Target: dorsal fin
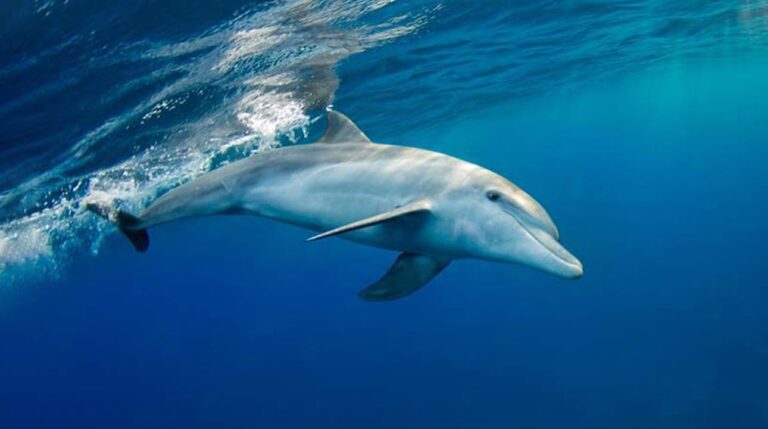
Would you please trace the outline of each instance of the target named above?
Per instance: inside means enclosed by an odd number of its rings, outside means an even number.
[[[323,137],[317,143],[331,144],[336,143],[372,143],[364,133],[346,116],[329,108],[327,111],[327,128]]]

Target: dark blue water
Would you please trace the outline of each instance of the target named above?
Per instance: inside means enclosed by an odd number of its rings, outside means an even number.
[[[768,1],[463,2],[349,1],[336,2],[140,1],[115,4],[82,0],[0,3],[0,326],[0,428],[61,427],[116,427],[763,428],[768,426],[768,243],[768,147]],[[394,303],[364,303],[355,294],[389,267],[395,254],[334,239],[306,244],[307,231],[256,218],[226,217],[187,220],[153,229],[151,251],[138,255],[109,225],[82,210],[83,201],[119,199],[136,210],[173,187],[218,166],[276,146],[309,143],[323,130],[322,108],[330,103],[354,119],[374,141],[427,148],[476,162],[509,177],[545,206],[560,229],[562,241],[586,266],[583,279],[564,281],[524,267],[458,260],[419,293]]]

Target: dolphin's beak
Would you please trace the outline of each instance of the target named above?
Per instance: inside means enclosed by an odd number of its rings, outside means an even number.
[[[551,235],[537,228],[528,228],[523,222],[523,226],[540,245],[548,252],[548,256],[537,265],[538,268],[556,275],[567,278],[577,278],[583,276],[583,267],[580,261],[569,252]]]
[[[541,252],[535,252],[539,255],[526,263],[543,271],[566,278],[577,278],[583,275],[583,267],[580,261],[569,252],[558,242],[557,229],[548,216],[539,216],[535,218],[528,214],[520,213],[520,211],[506,210],[541,248]]]
[[[560,244],[558,229],[544,209],[530,196],[522,192],[518,192],[515,198],[503,204],[503,208],[520,226],[530,237],[535,250],[529,259],[523,263],[549,273],[566,278],[577,278],[583,275],[583,267],[580,261],[570,253]]]

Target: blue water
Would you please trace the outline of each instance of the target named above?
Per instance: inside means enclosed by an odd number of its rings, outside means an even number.
[[[768,200],[768,1],[444,1],[215,2],[166,0],[122,2],[33,0],[0,5],[0,427],[196,427],[677,428],[768,428]],[[577,281],[561,280],[525,267],[459,260],[418,293],[397,302],[368,303],[355,295],[388,268],[395,254],[335,239],[306,244],[307,231],[251,217],[200,218],[154,228],[150,252],[138,255],[112,227],[82,209],[83,201],[117,199],[136,210],[171,188],[218,166],[277,146],[309,143],[323,131],[322,109],[329,104],[350,116],[374,141],[429,148],[481,164],[510,178],[545,206],[560,229],[562,242],[584,263],[585,276]]]

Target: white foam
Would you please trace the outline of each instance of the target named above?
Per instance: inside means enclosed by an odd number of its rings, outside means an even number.
[[[253,92],[242,99],[239,104],[237,116],[238,120],[250,130],[262,136],[266,142],[276,143],[278,135],[284,134],[293,129],[308,125],[309,118],[304,112],[304,107],[302,102],[285,93],[263,93]]]

